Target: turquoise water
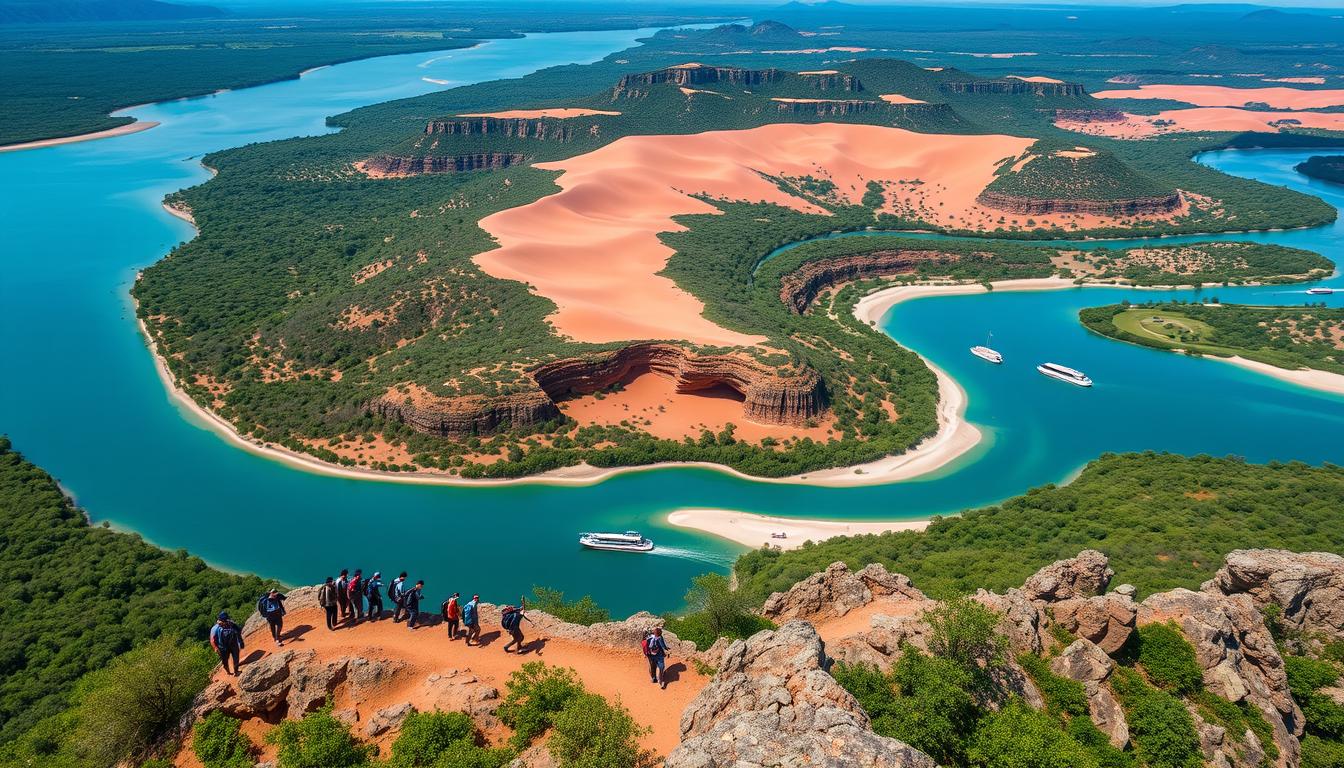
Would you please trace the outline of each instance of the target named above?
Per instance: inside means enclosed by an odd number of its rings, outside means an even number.
[[[810,488],[743,481],[705,469],[672,469],[630,473],[590,487],[523,486],[458,488],[341,479],[302,472],[233,447],[167,397],[134,322],[128,291],[137,270],[153,262],[192,231],[158,207],[163,195],[206,178],[196,160],[204,152],[250,142],[324,132],[325,115],[439,88],[421,77],[464,83],[523,74],[553,64],[590,61],[633,44],[640,31],[536,35],[461,51],[382,58],[321,69],[297,81],[130,110],[139,118],[164,123],[151,131],[107,140],[0,155],[0,300],[7,318],[0,326],[0,428],[34,461],[49,469],[93,516],[167,547],[183,547],[218,565],[302,584],[344,567],[410,572],[426,579],[431,596],[459,589],[502,601],[539,583],[594,596],[617,612],[674,608],[690,575],[730,564],[736,546],[667,527],[663,516],[677,507],[721,507],[802,516],[917,518],[997,501],[1037,484],[1064,480],[1103,450],[1156,449],[1314,462],[1344,460],[1344,399],[1287,385],[1225,364],[1117,344],[1087,335],[1075,321],[1079,306],[1170,295],[1107,288],[924,299],[897,306],[885,323],[888,331],[950,372],[970,394],[969,418],[986,429],[986,442],[956,464],[919,481],[857,489]],[[1310,190],[1341,207],[1341,191],[1296,177],[1290,166],[1306,153],[1222,153],[1204,160],[1225,171]],[[661,546],[650,557],[580,551],[573,540],[581,530],[632,527],[651,532]],[[1254,237],[1318,250],[1341,262],[1344,226]],[[1045,358],[1084,369],[1099,383],[1088,391],[1043,378],[1031,368]],[[1205,291],[1227,301],[1272,302],[1306,300],[1298,287]],[[991,329],[1008,362],[992,368],[965,353]]]

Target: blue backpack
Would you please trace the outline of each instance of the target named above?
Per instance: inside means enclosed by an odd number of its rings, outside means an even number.
[[[379,596],[379,586],[376,581],[371,580],[365,583],[364,590],[366,596],[371,598]]]
[[[221,649],[231,650],[239,647],[241,638],[238,628],[233,623],[221,627],[218,634],[217,643]]]
[[[501,626],[506,630],[512,632],[518,627],[521,619],[521,611],[513,606],[506,606],[502,611]]]

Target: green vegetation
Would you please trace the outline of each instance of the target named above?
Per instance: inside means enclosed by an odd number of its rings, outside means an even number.
[[[611,620],[610,612],[598,605],[590,595],[586,595],[576,601],[565,602],[563,592],[554,589],[537,586],[533,591],[536,601],[530,607],[549,614],[564,621],[586,626]]]
[[[1276,307],[1218,304],[1160,303],[1132,305],[1126,303],[1085,309],[1079,312],[1080,320],[1088,329],[1105,336],[1141,345],[1224,357],[1239,356],[1290,370],[1309,368],[1344,374],[1344,310],[1322,306]]]
[[[638,746],[638,740],[645,732],[619,703],[611,704],[600,696],[587,692],[572,669],[549,667],[541,662],[529,662],[513,673],[506,683],[507,694],[498,711],[500,719],[515,730],[509,744],[520,752],[549,729],[552,733],[547,747],[562,768],[603,768],[607,766],[628,766],[632,768],[644,768],[653,764],[653,755]]]
[[[1023,157],[1005,159],[996,172],[996,178],[986,189],[990,192],[1032,199],[1106,201],[1127,200],[1171,196],[1174,189],[1135,172],[1110,152],[1076,148],[1078,142],[1051,141],[1036,142]]]
[[[329,701],[325,706],[296,720],[284,719],[265,736],[268,742],[278,746],[277,759],[279,768],[355,768],[365,765],[376,752],[376,746],[360,744],[352,734],[348,725],[332,715],[332,706]]]
[[[251,768],[254,764],[252,757],[253,744],[240,731],[241,722],[218,711],[214,711],[196,723],[192,730],[191,745],[197,758],[205,768]]]
[[[959,517],[937,519],[924,531],[837,538],[785,552],[761,549],[740,556],[735,568],[741,590],[760,600],[839,560],[856,569],[874,561],[907,576],[928,595],[941,598],[973,592],[977,588],[1000,590],[1019,585],[1041,566],[1093,546],[1107,552],[1120,580],[1136,585],[1141,594],[1178,587],[1194,588],[1213,575],[1227,552],[1239,548],[1265,547],[1304,551],[1339,551],[1344,548],[1344,469],[1331,465],[1313,467],[1300,463],[1253,465],[1238,460],[1147,453],[1103,456],[1089,464],[1075,480],[1065,486],[1044,485],[996,506],[963,512]]]
[[[48,474],[25,460],[4,437],[0,437],[0,579],[9,586],[0,597],[0,744],[11,741],[43,719],[55,716],[70,707],[76,682],[87,673],[106,670],[116,657],[161,637],[188,639],[203,646],[215,614],[224,608],[245,616],[267,583],[257,578],[228,575],[181,551],[165,552],[143,541],[139,536],[93,527]]]
[[[1195,656],[1194,650],[1173,622],[1151,624],[1141,627],[1132,637],[1137,647],[1137,658],[1147,674],[1148,679],[1160,688],[1179,695],[1187,695],[1202,689],[1202,670]]]
[[[1142,764],[1154,768],[1198,768],[1202,765],[1201,752],[1192,717],[1175,695],[1154,687],[1146,682],[1140,673],[1130,668],[1121,667],[1112,672],[1111,687],[1123,705],[1135,747],[1135,752]]]
[[[513,758],[513,751],[506,748],[488,748],[480,745],[481,737],[473,720],[463,712],[436,712],[429,713],[413,712],[402,724],[397,738],[393,743],[387,768],[500,768]]]
[[[1313,178],[1336,183],[1344,184],[1344,156],[1338,155],[1331,156],[1313,156],[1294,167],[1298,172]]]
[[[680,615],[669,614],[665,618],[666,628],[682,639],[695,642],[699,648],[708,648],[720,637],[737,639],[749,637],[756,632],[776,627],[773,623],[755,613],[752,599],[744,591],[732,589],[728,578],[718,573],[711,572],[692,578],[692,586],[684,598],[689,611]]]

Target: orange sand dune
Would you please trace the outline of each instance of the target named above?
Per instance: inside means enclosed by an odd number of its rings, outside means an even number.
[[[551,108],[549,109],[513,110],[490,113],[475,113],[458,115],[461,117],[473,117],[514,118],[522,119],[548,117],[557,118],[567,118],[596,115],[604,115],[613,116],[622,114],[617,111],[596,110],[581,108]]]
[[[1061,80],[1044,76],[1027,76],[1007,75],[1008,78],[1026,82],[1059,84],[1063,82]]]
[[[886,102],[894,104],[923,104],[928,102],[915,99],[899,94],[882,94],[879,98]]]
[[[606,342],[637,339],[681,339],[708,345],[751,345],[764,340],[724,329],[702,317],[703,304],[660,274],[673,252],[657,238],[658,233],[684,229],[671,218],[681,214],[717,214],[717,209],[691,195],[701,193],[711,197],[771,203],[820,215],[826,211],[783,191],[763,175],[828,176],[851,201],[858,202],[868,180],[883,179],[924,182],[893,193],[918,197],[934,217],[946,220],[975,209],[975,198],[992,179],[996,162],[1021,154],[1034,140],[1001,135],[969,136],[920,134],[889,127],[831,124],[776,124],[753,129],[674,136],[627,136],[588,154],[537,166],[563,172],[557,181],[561,191],[530,204],[488,216],[480,223],[502,246],[474,257],[488,275],[527,283],[559,306],[550,319],[558,332],[584,342]],[[972,226],[972,222],[957,218],[959,226]]]
[[[1240,107],[1252,102],[1268,104],[1272,108],[1293,110],[1325,108],[1344,105],[1344,90],[1334,89],[1306,90],[1286,87],[1240,88],[1221,86],[1187,85],[1143,85],[1136,89],[1098,91],[1092,95],[1098,98],[1170,99],[1204,107]]]
[[[1059,120],[1057,127],[1091,135],[1125,139],[1140,139],[1162,134],[1205,131],[1245,131],[1274,132],[1283,127],[1296,127],[1340,131],[1344,131],[1344,113],[1296,112],[1266,112],[1224,107],[1199,107],[1195,108],[1164,111],[1155,115],[1127,115],[1126,121],[1115,123],[1081,123]],[[1295,125],[1281,121],[1296,121]],[[1159,121],[1167,124],[1158,126]]]

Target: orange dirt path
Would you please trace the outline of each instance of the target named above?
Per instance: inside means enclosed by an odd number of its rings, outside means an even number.
[[[1248,103],[1259,102],[1276,109],[1299,110],[1344,106],[1344,89],[1305,89],[1285,87],[1244,88],[1204,85],[1143,85],[1136,89],[1098,91],[1091,95],[1096,98],[1170,99],[1204,107],[1241,107]]]
[[[871,628],[871,620],[876,615],[885,615],[893,617],[915,616],[927,606],[928,602],[883,597],[848,612],[844,616],[813,623],[823,642],[832,642],[864,632]]]

